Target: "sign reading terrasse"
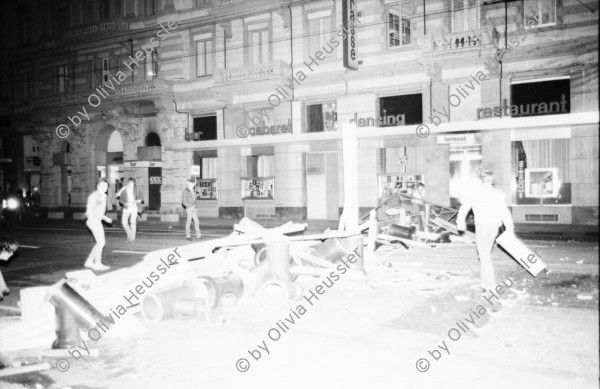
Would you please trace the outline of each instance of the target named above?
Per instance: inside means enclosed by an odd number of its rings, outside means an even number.
[[[344,67],[350,70],[358,70],[357,47],[357,36],[355,27],[357,12],[356,2],[353,0],[342,0],[342,20],[343,28],[348,31],[348,38],[343,41],[343,63]]]
[[[462,144],[469,145],[476,144],[475,134],[450,134],[446,135],[438,135],[437,140],[437,144]]]

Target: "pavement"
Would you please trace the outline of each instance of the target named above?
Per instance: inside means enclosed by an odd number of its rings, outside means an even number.
[[[59,359],[18,354],[0,355],[0,363],[49,362],[53,368],[43,372],[0,379],[0,388],[230,388],[408,388],[565,388],[599,388],[598,241],[527,239],[523,240],[547,264],[548,270],[534,278],[498,247],[493,252],[497,281],[506,290],[496,298],[475,291],[480,273],[474,245],[438,245],[433,248],[390,249],[384,246],[378,250],[378,255],[389,254],[383,265],[369,268],[365,276],[338,273],[339,278],[300,276],[295,282],[305,290],[298,300],[288,301],[272,309],[256,297],[228,312],[222,325],[209,324],[204,318],[179,316],[153,324],[144,323],[147,331],[132,339],[103,338],[95,342],[88,340],[91,348],[98,350],[98,357],[68,357],[69,371],[58,372]],[[80,269],[94,242],[82,221],[41,221],[34,227],[6,231],[22,245],[17,257],[0,267],[12,292],[1,305],[17,309],[19,289],[30,286],[49,285],[63,278],[66,271]],[[138,237],[133,245],[124,243],[125,234],[119,226],[108,227],[103,261],[115,271],[136,264],[150,251],[184,245],[183,222],[174,225],[157,222],[140,222]],[[200,220],[206,240],[230,234],[234,220]],[[303,221],[309,223],[308,232],[322,232],[331,222]],[[260,222],[266,226],[281,225],[279,221]],[[0,315],[12,314],[0,307]]]

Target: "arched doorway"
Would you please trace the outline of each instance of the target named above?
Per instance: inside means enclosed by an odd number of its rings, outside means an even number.
[[[113,194],[120,189],[121,181],[123,174],[123,141],[119,132],[112,126],[106,126],[101,130],[96,139],[95,148],[96,178],[106,178],[109,183],[109,198],[107,202],[108,209],[112,209],[113,205],[116,206],[116,200]]]
[[[159,135],[154,132],[149,132],[145,139],[145,146],[141,156],[138,151],[138,159],[148,161],[148,210],[155,211],[160,210],[161,202],[162,172],[162,168],[158,162],[152,162],[155,161],[161,161],[161,140]]]

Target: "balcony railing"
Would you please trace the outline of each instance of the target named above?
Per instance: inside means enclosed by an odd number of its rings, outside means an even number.
[[[32,107],[36,109],[41,109],[55,106],[77,104],[87,104],[89,96],[93,94],[99,95],[95,89],[90,89],[86,91],[71,92],[36,98],[32,100]],[[143,94],[158,92],[165,90],[163,81],[159,79],[122,84],[120,87],[116,87],[114,93],[111,89],[104,88],[109,94],[106,101],[117,97],[128,97]],[[92,100],[95,104],[96,99]],[[102,98],[102,102],[106,99]]]
[[[125,84],[118,90],[118,94],[125,96],[155,92],[157,89],[161,89],[163,85],[162,81],[158,80],[149,80],[147,81],[137,82],[129,84]]]
[[[284,75],[289,75],[289,66],[282,61],[276,61],[267,63],[231,69],[220,70],[215,73],[215,83],[226,84],[268,78],[275,76]]]
[[[466,32],[459,33],[453,34],[448,36],[436,39],[435,37],[433,40],[433,52],[442,51],[462,49],[466,48],[473,47],[481,46],[482,33]]]
[[[124,29],[126,23],[119,18],[117,19],[103,21],[98,23],[83,27],[73,29],[62,34],[61,39],[66,40],[85,38],[95,34],[101,33],[112,32],[118,31]]]

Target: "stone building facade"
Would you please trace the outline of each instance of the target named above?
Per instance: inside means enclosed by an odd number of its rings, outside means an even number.
[[[597,3],[572,0],[532,0],[492,3],[475,0],[403,1],[379,0],[345,1],[357,11],[356,43],[358,70],[345,69],[343,47],[350,31],[342,22],[343,1],[132,0],[32,2],[21,1],[11,7],[14,54],[3,66],[3,93],[11,96],[10,132],[39,146],[39,172],[43,203],[50,207],[83,204],[97,177],[137,177],[148,202],[163,220],[173,220],[181,213],[180,196],[187,177],[196,178],[199,216],[337,219],[344,202],[343,183],[342,127],[352,122],[358,127],[359,161],[359,205],[364,211],[376,205],[379,198],[391,189],[407,192],[419,181],[427,186],[426,198],[439,204],[456,206],[473,185],[473,178],[481,167],[496,171],[496,185],[504,191],[517,223],[598,224],[598,142]],[[68,124],[70,134],[61,140],[57,125]],[[26,184],[31,175],[24,171],[16,178]]]

